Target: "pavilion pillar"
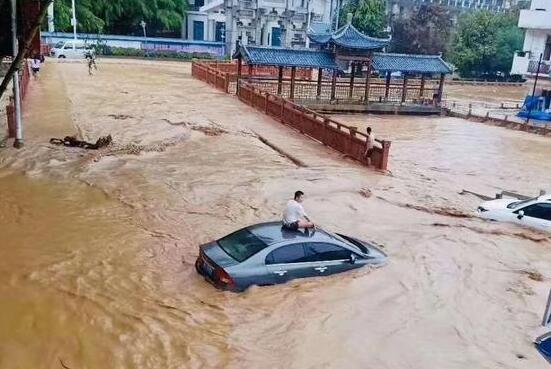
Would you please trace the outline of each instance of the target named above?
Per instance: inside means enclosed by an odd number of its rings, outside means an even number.
[[[420,90],[419,95],[420,99],[423,99],[425,87],[425,83],[426,75],[422,73],[420,85]]]
[[[334,68],[332,76],[331,89],[331,93],[330,97],[331,101],[335,100],[336,94],[336,88],[337,74],[337,70],[335,69]]]
[[[240,56],[238,56],[237,73],[237,94],[239,91],[239,86],[240,80],[242,73],[242,57]]]
[[[351,72],[349,90],[349,99],[352,99],[353,95],[354,85],[355,73],[356,65],[357,64],[353,63],[351,65]]]
[[[283,79],[283,67],[281,66],[279,66],[278,75],[278,84],[277,93],[280,97],[282,93]]]
[[[297,68],[293,66],[291,69],[291,76],[290,95],[290,99],[292,100],[294,99],[295,85],[296,69]]]
[[[441,73],[440,77],[438,93],[437,100],[438,103],[441,103],[443,95],[443,91],[445,79],[445,74],[443,73]]]
[[[387,101],[389,96],[390,85],[391,77],[391,73],[389,70],[386,75],[385,93],[385,101]]]
[[[371,65],[371,61],[368,62],[367,71],[365,85],[364,96],[364,100],[366,104],[369,102],[370,84]]]
[[[242,74],[242,57],[240,56],[238,58],[237,71],[238,79]]]
[[[407,94],[407,88],[408,76],[405,72],[403,78],[402,92],[401,103],[405,103],[406,102]]]
[[[321,95],[322,83],[322,77],[323,69],[319,67],[318,72],[317,86],[316,97],[319,99]]]

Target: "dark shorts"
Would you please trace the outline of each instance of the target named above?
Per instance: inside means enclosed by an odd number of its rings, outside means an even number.
[[[33,72],[34,73],[38,73],[40,70],[40,68],[31,68]]]
[[[298,228],[299,223],[300,222],[296,221],[295,222],[287,224],[285,223],[283,223],[283,227],[288,229],[296,231],[299,227]]]

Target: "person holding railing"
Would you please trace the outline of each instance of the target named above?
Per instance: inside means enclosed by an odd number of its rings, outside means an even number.
[[[368,167],[369,166],[371,166],[371,158],[372,154],[376,147],[377,148],[382,148],[381,144],[377,141],[376,142],[375,136],[372,131],[371,127],[367,127],[366,132],[367,137],[366,138],[366,148],[364,153],[364,157],[366,158]]]

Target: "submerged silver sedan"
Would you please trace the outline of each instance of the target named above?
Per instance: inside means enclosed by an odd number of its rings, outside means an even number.
[[[200,254],[195,264],[197,272],[219,288],[236,291],[242,291],[252,285],[269,285],[287,282],[292,279],[329,275],[369,265],[380,265],[386,263],[387,255],[372,244],[344,235],[331,233],[323,229],[294,231],[283,228],[281,222],[270,222],[250,226],[230,234],[218,240],[200,246]]]

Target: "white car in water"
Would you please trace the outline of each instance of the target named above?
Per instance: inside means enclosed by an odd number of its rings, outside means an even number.
[[[545,231],[551,232],[551,195],[543,195],[538,197],[524,200],[505,198],[487,201],[480,205],[477,210],[478,215],[484,218],[496,221],[511,222]]]

